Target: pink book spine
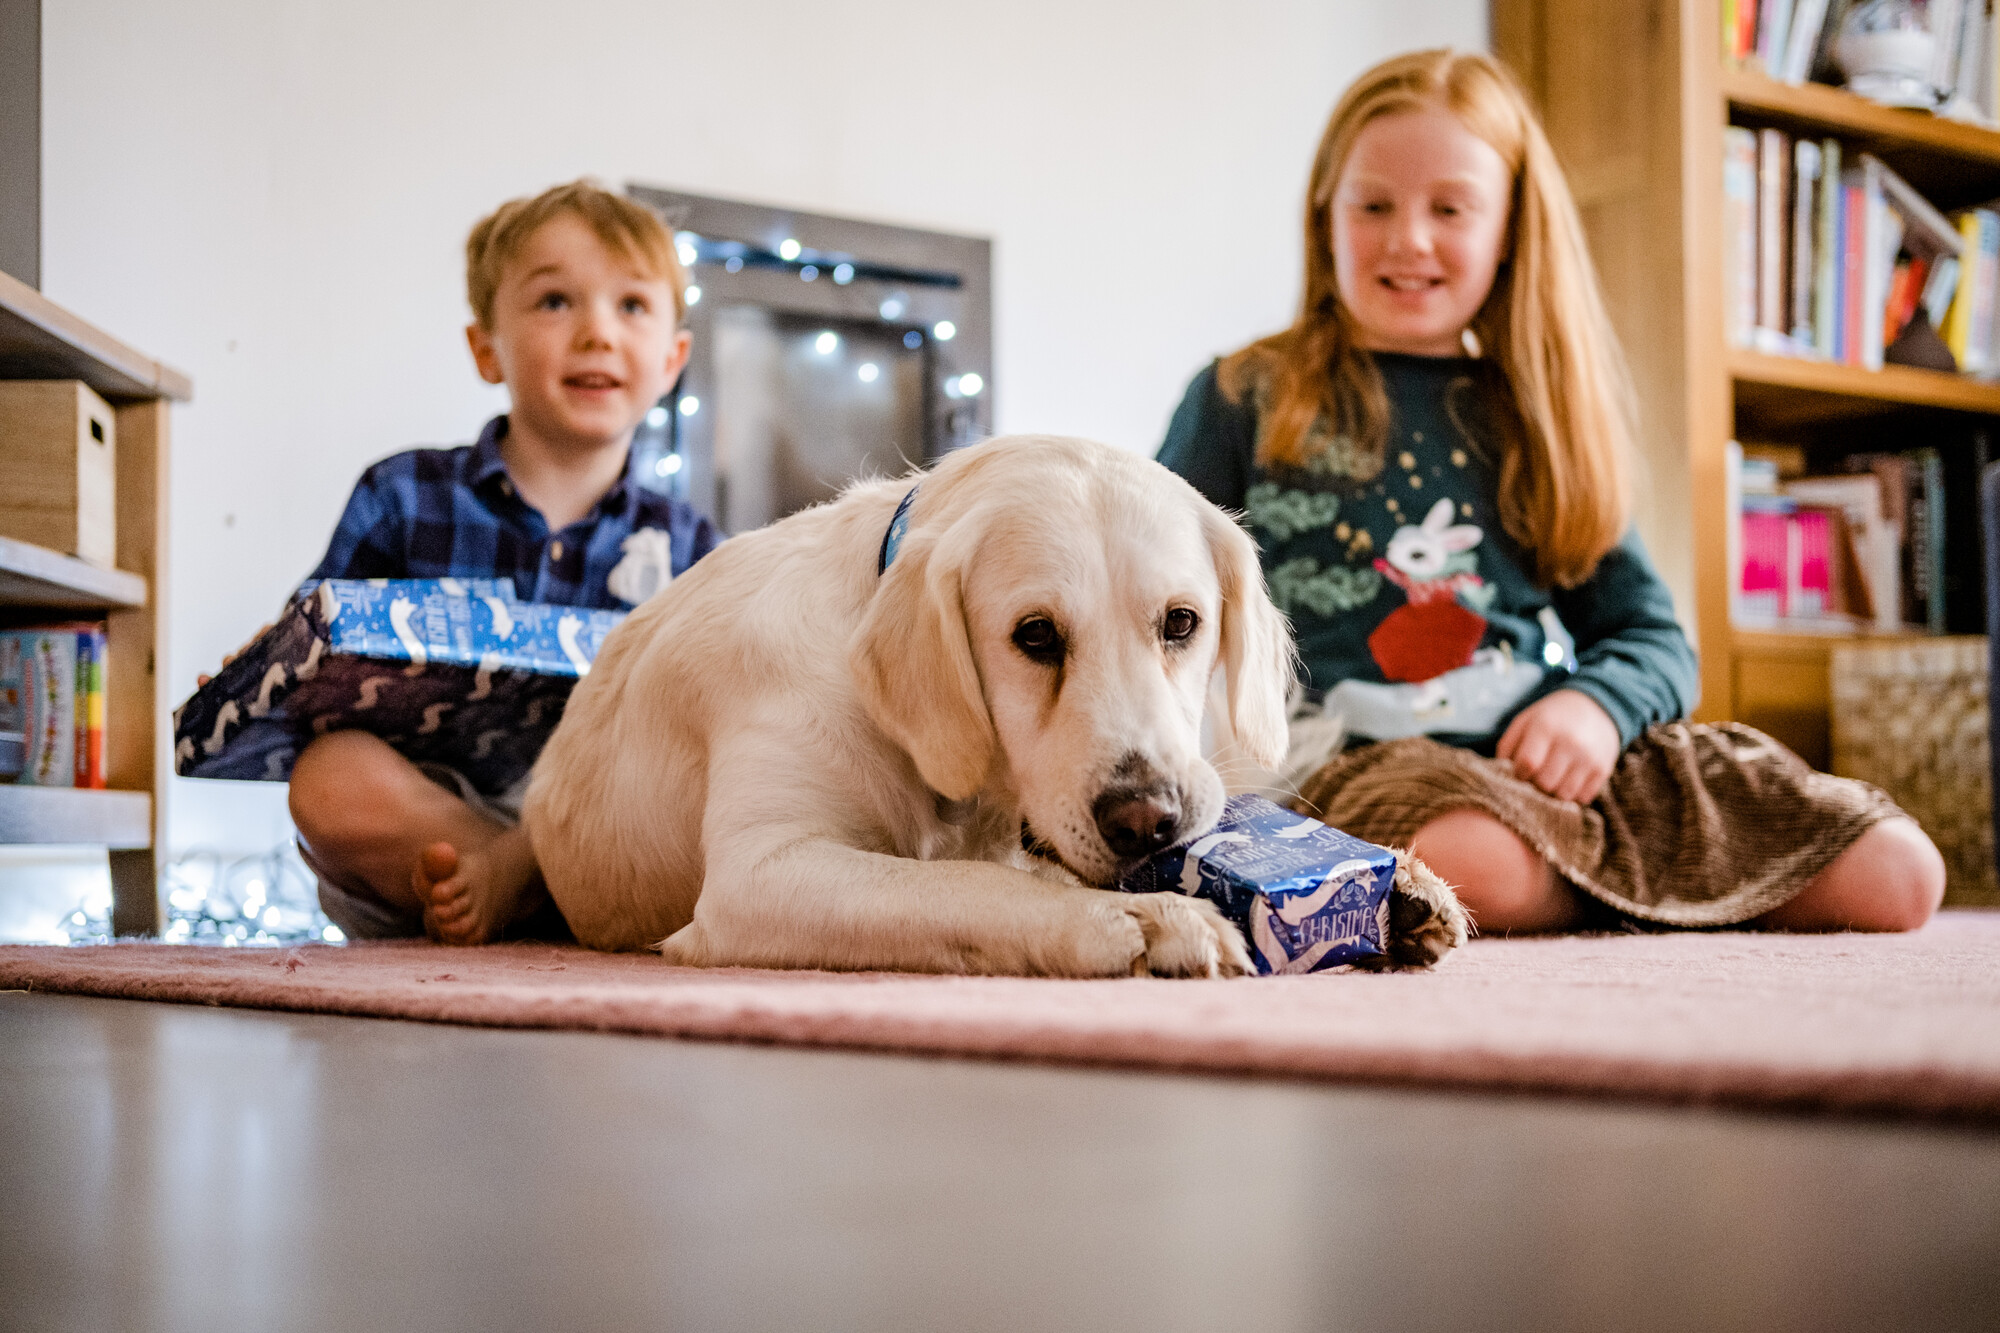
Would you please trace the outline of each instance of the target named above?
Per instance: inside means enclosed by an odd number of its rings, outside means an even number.
[[[1830,551],[1831,547],[1831,528],[1827,513],[1805,509],[1790,518],[1799,531],[1799,562],[1797,595],[1789,614],[1808,617],[1820,617],[1832,612]]]
[[[1770,511],[1746,511],[1743,515],[1742,547],[1744,555],[1741,588],[1741,603],[1746,613],[1762,617],[1775,617],[1784,614],[1786,582],[1786,514]]]

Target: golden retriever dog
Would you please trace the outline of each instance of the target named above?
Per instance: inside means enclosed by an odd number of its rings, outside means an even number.
[[[1251,970],[1242,935],[1203,899],[1107,889],[1145,857],[1214,823],[1224,802],[1224,785],[1201,751],[1201,719],[1211,677],[1223,671],[1229,730],[1248,758],[1272,767],[1284,756],[1290,632],[1266,596],[1254,544],[1229,517],[1156,462],[1107,446],[1056,437],[1009,437],[962,449],[914,480],[858,483],[834,501],[730,540],[641,606],[608,638],[534,770],[523,817],[550,892],[581,943],[608,951],[655,947],[677,964],[1068,976],[1227,976]],[[1428,963],[1463,939],[1463,918],[1446,887],[1401,876],[1393,913],[1398,961]]]

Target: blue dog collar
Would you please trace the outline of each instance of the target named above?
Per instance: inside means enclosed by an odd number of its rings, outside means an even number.
[[[893,561],[907,532],[911,507],[918,488],[914,485],[901,500],[884,535],[878,558],[878,578]]]

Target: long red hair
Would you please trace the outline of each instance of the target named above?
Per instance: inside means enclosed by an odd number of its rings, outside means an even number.
[[[1261,415],[1257,460],[1261,466],[1304,466],[1311,455],[1340,441],[1359,480],[1374,476],[1382,466],[1390,411],[1380,376],[1338,294],[1333,258],[1332,207],[1336,187],[1358,133],[1378,117],[1428,107],[1442,107],[1500,154],[1513,179],[1506,248],[1495,282],[1470,329],[1507,384],[1512,411],[1494,424],[1500,437],[1499,508],[1504,527],[1534,558],[1536,576],[1547,585],[1575,586],[1622,537],[1629,521],[1629,459],[1635,432],[1632,394],[1624,361],[1604,307],[1579,216],[1549,143],[1518,84],[1500,63],[1482,54],[1435,50],[1397,56],[1364,73],[1341,98],[1320,140],[1305,208],[1305,273],[1301,308],[1292,326],[1233,353],[1220,364],[1221,389],[1233,402],[1254,389]]]

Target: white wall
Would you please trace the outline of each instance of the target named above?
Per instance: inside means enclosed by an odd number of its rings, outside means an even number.
[[[1485,46],[1486,0],[1253,0],[1249,3],[899,0],[718,6],[663,0],[576,0],[560,7],[509,0],[175,0],[70,0],[44,6],[44,290],[54,299],[194,377],[198,396],[175,414],[169,679],[176,697],[262,622],[317,559],[354,477],[368,461],[412,444],[466,441],[503,399],[475,378],[462,345],[462,236],[495,203],[585,173],[993,237],[996,269],[996,418],[1000,430],[1053,429],[1153,449],[1186,380],[1207,358],[1286,322],[1296,295],[1301,198],[1308,158],[1333,99],[1354,73],[1389,53],[1425,45]],[[173,845],[260,849],[285,835],[280,788],[178,781],[171,799]]]

